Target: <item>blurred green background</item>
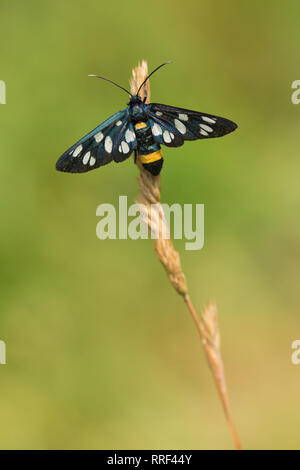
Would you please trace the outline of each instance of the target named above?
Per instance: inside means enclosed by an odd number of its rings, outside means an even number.
[[[104,202],[117,204],[119,195],[128,195],[128,203],[136,198],[138,170],[131,159],[80,175],[58,173],[53,168],[58,157],[79,138],[126,104],[127,96],[113,86],[87,77],[89,73],[103,74],[126,86],[133,66],[144,57],[152,69],[167,59],[177,62],[158,72],[151,81],[151,100],[224,116],[239,123],[239,130],[223,139],[189,143],[178,149],[164,149],[165,162],[162,174],[162,200],[167,203],[205,203],[205,247],[200,251],[184,251],[184,241],[176,241],[191,296],[198,313],[210,298],[217,300],[229,394],[236,425],[245,448],[300,448],[300,367],[291,363],[291,342],[300,337],[299,308],[300,241],[299,134],[300,106],[291,104],[291,82],[299,78],[299,2],[251,1],[189,1],[115,2],[54,0],[25,2],[2,0],[0,26],[1,62],[0,77],[7,85],[7,105],[0,105],[1,197],[1,285],[0,338],[7,343],[7,365],[0,365],[0,446],[4,449],[86,449],[196,449],[233,448],[229,432],[196,330],[181,298],[175,293],[155,256],[152,241],[113,240],[101,241],[96,238],[96,207]]]

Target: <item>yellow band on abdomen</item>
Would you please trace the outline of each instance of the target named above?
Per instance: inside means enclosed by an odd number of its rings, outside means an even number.
[[[147,124],[144,122],[139,122],[135,124],[135,129],[139,129],[147,127]]]
[[[150,154],[145,155],[141,155],[139,156],[141,163],[150,163],[161,159],[162,157],[162,153],[160,149]]]

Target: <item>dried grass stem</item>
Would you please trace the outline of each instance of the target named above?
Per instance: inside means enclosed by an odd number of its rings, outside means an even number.
[[[217,388],[230,428],[235,448],[242,449],[239,440],[230,410],[225,378],[224,369],[220,347],[220,337],[218,323],[216,306],[214,302],[210,302],[204,309],[200,318],[197,314],[189,296],[186,280],[181,265],[180,257],[177,251],[176,251],[170,238],[164,238],[161,233],[167,233],[169,229],[167,223],[160,200],[161,179],[160,175],[154,176],[145,170],[137,158],[136,162],[140,170],[139,185],[139,193],[136,201],[139,205],[141,218],[156,237],[154,242],[157,256],[164,268],[171,283],[175,289],[183,298],[199,332],[209,365],[213,375]],[[138,87],[144,80],[148,73],[147,63],[143,61],[137,67],[133,69],[130,83],[131,93],[136,94]],[[143,99],[146,91],[147,103],[150,98],[150,86],[149,79],[140,94]],[[153,212],[153,205],[155,205],[155,211]]]

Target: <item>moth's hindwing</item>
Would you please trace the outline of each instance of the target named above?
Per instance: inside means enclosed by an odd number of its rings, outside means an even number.
[[[128,158],[137,145],[136,137],[134,129],[132,123],[127,120],[125,124],[123,125],[119,133],[116,133],[114,137],[114,146],[113,150],[114,160],[117,162],[121,162]]]
[[[129,122],[129,115],[127,107],[124,111],[119,111],[82,138],[66,151],[59,159],[56,164],[56,169],[60,171],[75,173],[86,172],[107,164],[114,159],[117,162],[122,161],[129,157],[136,145],[136,141],[132,126]]]
[[[192,140],[215,137],[221,137],[235,130],[237,126],[234,122],[221,117],[166,105],[155,103],[149,103],[146,108],[146,112],[149,117],[152,129],[152,133],[156,141],[160,144],[173,147],[177,147],[183,144],[185,140]]]

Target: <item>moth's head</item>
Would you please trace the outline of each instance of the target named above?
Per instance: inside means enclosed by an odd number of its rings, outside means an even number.
[[[128,105],[132,107],[138,105],[138,106],[142,104],[142,100],[140,96],[138,95],[132,95],[129,103],[127,103]]]
[[[141,97],[137,95],[133,95],[128,104],[130,108],[130,111],[132,118],[137,120],[143,117],[144,113],[143,101],[142,101]]]

